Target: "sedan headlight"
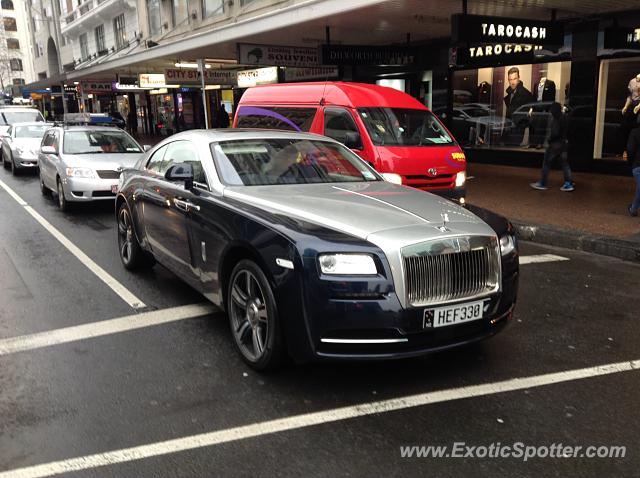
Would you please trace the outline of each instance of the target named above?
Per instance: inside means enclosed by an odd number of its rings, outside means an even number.
[[[66,174],[68,177],[89,178],[93,178],[94,176],[93,171],[89,168],[66,168]]]
[[[510,234],[505,235],[500,237],[500,245],[501,253],[503,256],[511,254],[516,248],[516,237]]]
[[[465,171],[461,171],[456,174],[455,182],[455,186],[457,187],[461,187],[465,185],[466,179],[466,173]]]
[[[341,275],[373,275],[377,274],[377,269],[373,257],[367,254],[323,254],[318,257],[322,274]]]

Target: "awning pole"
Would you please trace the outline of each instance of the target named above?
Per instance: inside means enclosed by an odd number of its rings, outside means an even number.
[[[202,102],[204,114],[205,124],[205,129],[209,128],[208,114],[207,107],[207,102],[205,86],[205,59],[198,59],[198,68],[200,73],[202,96]]]

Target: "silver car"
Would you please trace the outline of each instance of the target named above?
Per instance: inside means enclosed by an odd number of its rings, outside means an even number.
[[[60,210],[68,210],[70,202],[84,202],[100,200],[108,200],[113,201],[116,196],[119,177],[122,170],[133,167],[142,156],[145,149],[128,134],[122,130],[112,127],[82,126],[64,126],[49,129],[42,141],[39,157],[41,192],[46,195],[51,191],[56,191]]]
[[[33,122],[31,123],[17,123],[10,126],[5,133],[0,133],[0,154],[4,168],[10,168],[13,174],[17,174],[19,170],[24,169],[24,170],[37,168],[38,164],[38,155],[43,136],[52,125],[41,122]]]

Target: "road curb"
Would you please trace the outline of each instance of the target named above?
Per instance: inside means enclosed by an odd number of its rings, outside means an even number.
[[[640,262],[640,241],[625,240],[609,236],[593,234],[577,231],[569,230],[547,225],[537,225],[515,220],[513,224],[520,240],[528,241],[604,255],[634,262]]]

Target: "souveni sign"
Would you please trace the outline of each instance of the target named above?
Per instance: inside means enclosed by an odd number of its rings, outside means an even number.
[[[249,44],[240,43],[237,45],[239,64],[256,65],[282,66],[301,67],[312,67],[320,65],[319,52],[317,48],[269,45]]]

